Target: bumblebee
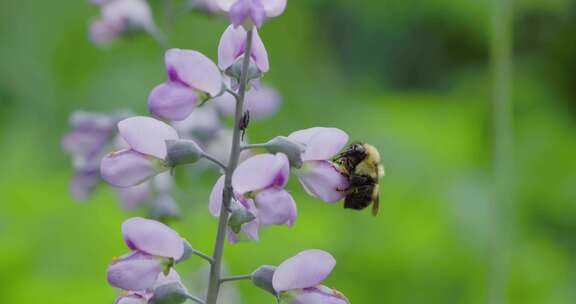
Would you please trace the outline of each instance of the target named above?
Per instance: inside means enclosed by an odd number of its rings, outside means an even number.
[[[346,194],[344,204],[344,208],[360,210],[365,208],[372,204],[372,215],[377,215],[379,208],[379,179],[384,176],[384,168],[381,163],[380,155],[377,149],[369,144],[361,143],[355,143],[346,148],[333,159],[334,163],[339,167],[342,174],[348,178],[349,184],[348,188],[339,190]]]

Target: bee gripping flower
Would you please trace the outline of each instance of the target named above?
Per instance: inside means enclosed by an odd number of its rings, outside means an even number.
[[[308,194],[330,203],[341,200],[344,196],[342,189],[348,188],[348,180],[337,168],[330,160],[346,145],[348,139],[348,135],[340,129],[334,128],[315,127],[294,132],[287,138],[304,146],[304,150],[301,156],[303,163],[302,168],[296,171],[299,181]]]

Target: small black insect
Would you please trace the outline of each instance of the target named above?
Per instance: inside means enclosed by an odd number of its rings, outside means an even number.
[[[245,111],[239,122],[239,128],[242,133],[241,138],[242,141],[244,141],[245,134],[250,122],[250,113],[247,109],[247,111]]]

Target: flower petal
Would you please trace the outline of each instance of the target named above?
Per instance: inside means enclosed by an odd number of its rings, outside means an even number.
[[[255,28],[253,38],[253,43],[251,52],[251,56],[256,64],[260,71],[264,73],[269,71],[269,67],[268,54],[263,42],[260,37],[257,30]]]
[[[221,73],[217,66],[207,57],[201,53],[193,50],[171,49],[166,52],[165,57],[166,68],[171,81],[181,83],[193,88],[207,93],[213,97],[217,95],[222,91],[223,81]]]
[[[126,244],[133,250],[137,250],[151,255],[165,257],[171,257],[177,260],[181,257],[184,252],[184,241],[177,233],[169,227],[157,221],[137,217],[126,220],[122,225],[122,231]]]
[[[124,210],[132,210],[136,208],[143,203],[150,199],[150,182],[144,182],[138,185],[126,188],[119,189],[118,194]]]
[[[169,125],[153,118],[141,116],[136,116],[120,121],[118,124],[119,133],[130,146],[134,150],[141,153],[151,155],[161,159],[164,159],[166,155],[166,145],[164,141],[178,139],[179,137],[175,129]]]
[[[331,272],[335,266],[336,262],[332,255],[322,250],[312,249],[303,251],[280,264],[276,270],[273,277],[273,286],[276,291],[280,292],[292,289],[313,287],[321,283]]]
[[[139,295],[132,294],[132,295],[121,296],[118,298],[117,299],[114,304],[147,304],[147,302],[145,298]]]
[[[258,192],[255,198],[255,202],[258,209],[258,213],[261,225],[280,225],[285,224],[292,227],[297,215],[297,209],[295,201],[289,193],[285,189],[269,188],[268,189]]]
[[[223,191],[224,187],[225,177],[223,174],[217,181],[213,187],[209,199],[209,213],[215,217],[219,216],[222,204],[222,199]]]
[[[299,291],[295,296],[289,303],[293,304],[350,304],[346,297],[342,294],[335,290],[322,285],[320,285],[312,288],[307,288]]]
[[[84,201],[88,200],[98,185],[101,181],[100,176],[98,170],[94,171],[84,172],[79,172],[75,175],[71,181],[70,186],[70,190],[74,198],[79,201]]]
[[[328,161],[306,161],[303,166],[303,168],[297,171],[298,179],[308,194],[329,203],[337,202],[345,196],[344,192],[338,190],[344,190],[348,188],[348,179],[344,176]]]
[[[287,137],[302,144],[306,147],[302,157],[303,160],[326,160],[330,159],[340,151],[346,144],[348,140],[348,135],[342,130],[335,128],[314,127],[312,128],[301,130],[294,132]]]
[[[167,120],[180,121],[186,119],[191,114],[193,109],[196,107],[198,100],[198,95],[188,87],[170,82],[166,82],[155,87],[151,92],[148,99],[148,106],[149,112],[156,116]]]
[[[236,60],[242,53],[246,38],[247,34],[245,29],[242,27],[235,27],[231,24],[223,33],[220,39],[218,50],[218,66],[223,70],[227,69],[234,64]]]
[[[152,287],[162,270],[161,264],[159,260],[151,256],[140,253],[134,253],[132,254],[114,261],[108,268],[107,275],[109,284],[120,289],[134,291],[144,290]]]
[[[284,11],[286,7],[287,3],[287,0],[261,0],[264,9],[267,17],[275,17],[281,15]]]
[[[149,28],[153,26],[152,14],[147,2],[142,0],[114,0],[106,3],[102,8],[102,18],[107,22],[114,26],[114,27],[123,29],[139,27],[143,29]]]
[[[289,165],[287,157],[280,153],[278,155],[266,154],[260,154],[252,157],[240,164],[234,172],[232,178],[232,186],[237,193],[242,194],[248,192],[263,189],[275,185],[282,187],[287,183],[289,172]]]
[[[237,0],[214,0],[221,10],[228,12],[232,6]]]
[[[101,176],[105,181],[114,186],[123,188],[137,185],[152,177],[164,169],[158,167],[155,163],[159,162],[159,160],[132,150],[122,150],[108,155],[102,159],[100,166],[100,172]]]
[[[246,93],[246,107],[250,114],[250,118],[259,119],[265,118],[270,116],[276,113],[281,103],[281,97],[277,91],[271,87],[267,86],[263,86],[259,88],[254,88]]]

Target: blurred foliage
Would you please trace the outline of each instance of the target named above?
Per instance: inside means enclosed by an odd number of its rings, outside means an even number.
[[[347,131],[353,139],[368,141],[381,149],[388,174],[383,182],[381,215],[377,218],[313,200],[304,194],[295,181],[291,182],[300,215],[294,228],[272,227],[263,233],[261,242],[226,246],[225,254],[231,273],[248,273],[261,264],[275,264],[305,248],[321,248],[333,253],[339,263],[327,283],[345,293],[353,303],[486,303],[491,232],[494,211],[491,207],[491,132],[489,47],[490,12],[489,1],[434,0],[430,1],[312,0],[290,1],[286,15],[266,23],[261,33],[271,57],[272,70],[265,77],[283,93],[285,106],[275,118],[254,123],[249,131],[252,141],[262,141],[277,135],[316,125],[336,126]],[[67,116],[75,109],[107,111],[125,107],[146,114],[146,98],[151,88],[165,77],[161,50],[145,35],[122,41],[107,49],[99,49],[86,41],[87,22],[99,12],[85,1],[57,0],[53,1],[3,0],[0,4],[0,290],[0,303],[112,303],[116,292],[105,282],[105,269],[112,256],[126,252],[118,226],[128,216],[119,209],[112,191],[104,186],[88,204],[75,204],[66,189],[71,173],[69,162],[60,150],[59,139],[67,129]],[[515,62],[513,97],[514,107],[516,205],[509,219],[514,230],[506,251],[506,303],[572,303],[576,297],[576,239],[576,75],[576,39],[576,2],[569,0],[515,0],[514,32]],[[217,225],[206,209],[206,199],[216,176],[204,175],[178,195],[186,214],[176,227],[196,248],[210,252]],[[171,46],[197,49],[214,58],[219,37],[227,20],[179,11],[169,36]],[[239,284],[244,303],[275,303],[272,298],[243,282]],[[199,268],[201,260],[181,268],[182,274]],[[151,0],[153,5],[161,21],[160,0]]]

